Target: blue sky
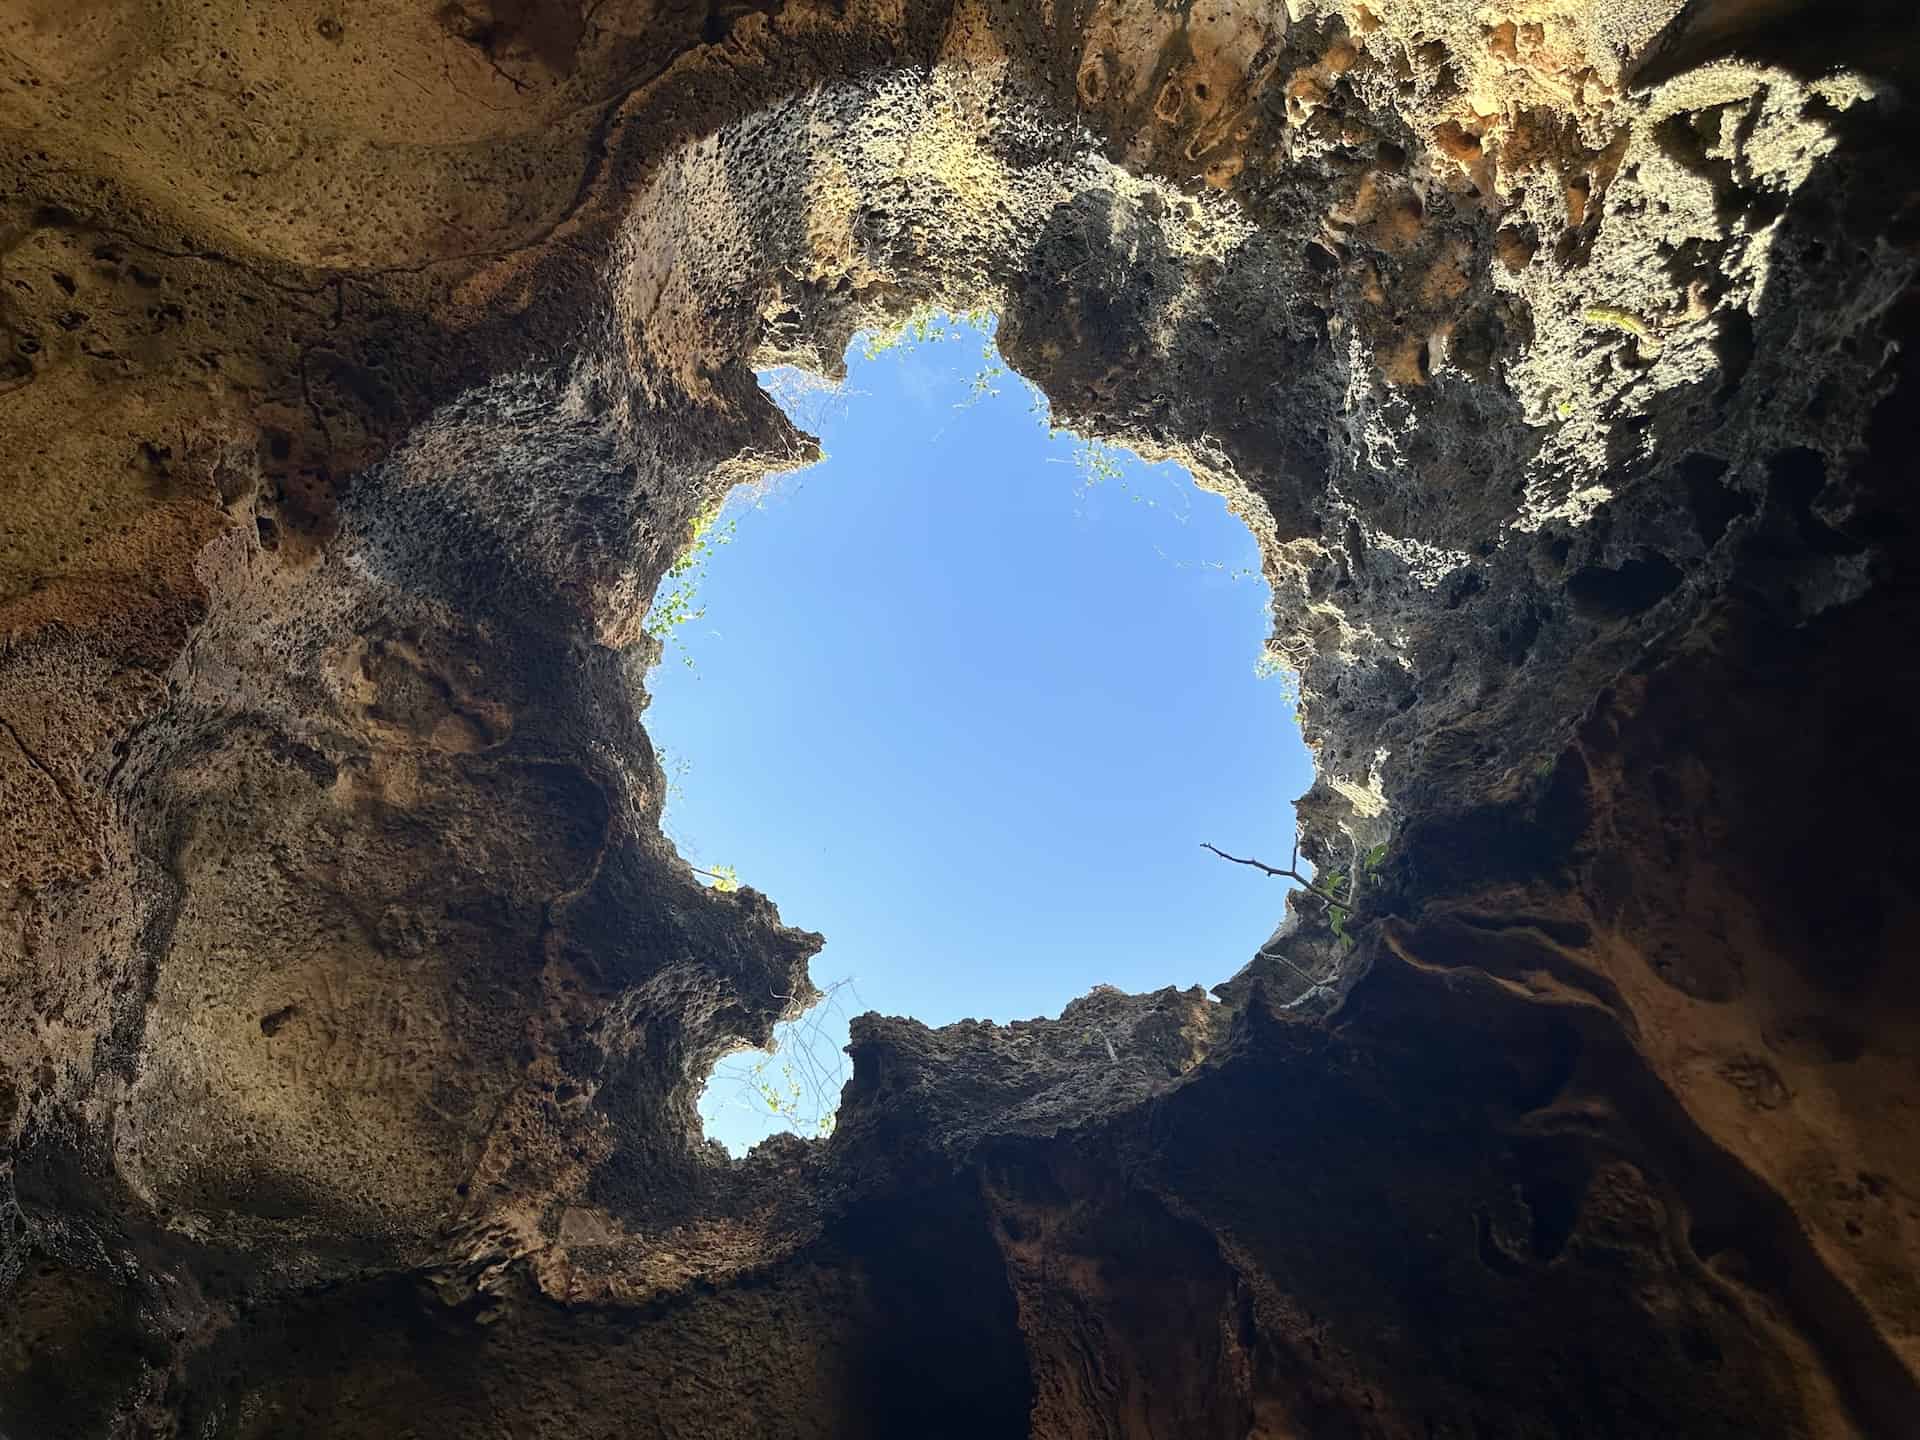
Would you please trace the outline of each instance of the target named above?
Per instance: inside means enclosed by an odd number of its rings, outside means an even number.
[[[830,1109],[845,1074],[846,1017],[867,1009],[939,1023],[1051,1015],[1099,982],[1131,991],[1220,982],[1247,960],[1283,912],[1283,884],[1205,854],[1200,842],[1282,860],[1292,846],[1292,801],[1312,779],[1283,681],[1256,676],[1270,603],[1250,533],[1181,470],[1112,451],[1117,474],[1071,434],[1049,435],[1030,389],[1003,373],[981,394],[983,335],[971,330],[866,356],[856,340],[845,387],[794,406],[829,458],[755,496],[736,491],[697,589],[703,615],[677,629],[650,681],[649,729],[677,780],[665,829],[696,866],[726,866],[776,900],[786,921],[828,936],[812,970],[817,985],[851,982],[792,1032],[773,1063],[749,1054],[724,1063],[702,1105],[709,1133],[736,1151],[788,1125],[750,1079],[756,1064],[806,1132]]]

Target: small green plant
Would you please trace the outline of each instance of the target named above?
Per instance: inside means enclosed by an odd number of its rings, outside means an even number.
[[[1105,441],[1094,439],[1082,439],[1075,448],[1074,465],[1081,478],[1078,493],[1083,495],[1096,485],[1122,479],[1121,449]]]
[[[722,893],[736,892],[741,887],[736,868],[730,865],[723,865],[709,868],[692,867],[696,873],[709,877],[713,883],[711,888]]]
[[[927,305],[917,308],[890,330],[866,332],[861,337],[861,355],[867,362],[904,347],[912,347],[977,338],[980,350],[980,365],[970,381],[968,398],[956,408],[964,408],[1001,392],[999,382],[1010,373],[1000,357],[993,337],[997,316],[983,308],[950,313]]]
[[[1344,949],[1351,949],[1356,942],[1347,930],[1348,912],[1343,908],[1329,908],[1329,926],[1336,939]]]
[[[719,547],[732,542],[737,525],[735,518],[719,523],[726,502],[724,497],[700,513],[691,524],[686,544],[664,576],[648,611],[644,628],[661,644],[663,654],[683,627],[705,616],[705,607],[699,599],[708,566]],[[695,662],[682,644],[681,661],[692,669]]]
[[[990,333],[996,317],[986,309],[951,312],[928,305],[917,307],[894,327],[881,331],[865,332],[862,338],[862,357],[870,361],[903,346],[935,343],[966,338],[969,333],[989,335],[983,348],[989,360],[998,361],[993,351]]]
[[[754,1065],[749,1073],[749,1083],[771,1113],[787,1121],[798,1133],[815,1126],[802,1121],[800,1112],[804,1091],[790,1059],[781,1061],[778,1081],[768,1074],[774,1058],[770,1056]],[[830,1133],[831,1118],[815,1122],[822,1133]]]
[[[1203,570],[1225,575],[1235,583],[1265,578],[1258,566],[1229,566],[1222,560],[1176,560],[1161,547],[1156,545],[1155,552],[1178,570]],[[1278,657],[1269,657],[1263,652],[1262,660],[1256,661],[1255,673],[1260,679],[1279,672],[1283,667]]]
[[[1355,886],[1352,868],[1331,869],[1312,880],[1298,870],[1299,842],[1296,836],[1292,859],[1287,867],[1273,867],[1258,859],[1234,856],[1205,841],[1201,846],[1222,859],[1259,870],[1270,876],[1291,879],[1325,903],[1329,928],[1344,949],[1351,949],[1356,942],[1347,928],[1354,911]],[[1372,874],[1384,860],[1387,846],[1383,843],[1368,849],[1361,857],[1360,867],[1364,873]]]
[[[1328,912],[1329,928],[1343,949],[1351,949],[1355,943],[1346,926],[1351,916],[1352,876],[1347,870],[1332,870],[1325,877],[1323,897],[1329,899]]]
[[[1171,482],[1173,502],[1163,505],[1163,498],[1152,493],[1143,480],[1154,473],[1146,469],[1140,478],[1129,474],[1127,460],[1134,457],[1126,447],[1106,440],[1076,436],[1071,462],[1079,477],[1075,492],[1077,498],[1084,499],[1097,487],[1113,484],[1126,496],[1130,503],[1154,509],[1166,509],[1180,525],[1188,524],[1192,486],[1185,481]],[[1226,572],[1226,566],[1220,562],[1195,562],[1202,567]],[[1235,571],[1234,578],[1242,578],[1242,572]]]
[[[665,746],[656,746],[655,753],[665,778],[665,794],[668,805],[685,799],[684,783],[691,769],[691,763],[685,756],[669,751]]]
[[[1272,877],[1289,878],[1325,902],[1331,907],[1351,908],[1342,897],[1342,891],[1348,886],[1348,876],[1342,871],[1333,871],[1324,885],[1298,871],[1299,845],[1297,837],[1289,867],[1274,867],[1256,858],[1246,858],[1234,856],[1207,842],[1202,842],[1202,848],[1229,862],[1257,869]]]
[[[1276,679],[1281,686],[1284,699],[1296,713],[1301,707],[1300,677],[1297,671],[1289,668],[1284,659],[1273,651],[1267,650],[1255,661],[1254,672],[1256,677],[1262,679]]]
[[[1008,375],[1008,369],[1000,360],[990,339],[983,345],[981,366],[970,380],[968,400],[963,404],[971,405],[982,399],[1000,394],[999,381]]]
[[[744,1066],[723,1061],[715,1073],[715,1082],[734,1086],[735,1102],[762,1116],[776,1119],[782,1128],[808,1138],[824,1138],[833,1132],[839,1096],[848,1074],[844,1051],[834,1044],[827,1026],[843,1017],[846,996],[853,996],[851,978],[844,978],[827,987],[819,1001],[800,1018],[776,1025],[773,1042]]]
[[[1131,453],[1121,446],[1101,439],[1077,438],[1073,463],[1081,479],[1075,493],[1084,498],[1095,486],[1116,483],[1132,503],[1158,509],[1161,502],[1129,481],[1125,467],[1125,459]],[[1182,524],[1186,523],[1186,516],[1180,513],[1177,517]]]

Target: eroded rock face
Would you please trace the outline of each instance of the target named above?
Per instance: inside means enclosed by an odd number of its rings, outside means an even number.
[[[5,461],[0,532],[0,1121],[6,1125],[0,1435],[21,1435],[1898,1435],[1920,1411],[1920,1237],[1908,673],[1914,436],[1912,21],[1788,3],[1366,4],[651,8],[487,0],[432,9],[23,6],[0,18]],[[815,937],[783,926],[765,896],[703,890],[658,831],[663,780],[642,727],[648,596],[699,512],[729,486],[812,455],[752,375],[777,360],[832,373],[851,333],[923,303],[996,307],[1006,354],[1075,426],[1187,464],[1255,530],[1319,764],[1304,851],[1360,888],[1344,939],[1310,899],[1217,995],[1094,993],[1056,1019],[1006,1027],[863,1018],[836,1136],[770,1143],[736,1164],[701,1140],[693,1101],[714,1060],[805,1005]]]

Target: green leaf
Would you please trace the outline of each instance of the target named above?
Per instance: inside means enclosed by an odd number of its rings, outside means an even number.
[[[1342,909],[1331,909],[1329,913],[1330,929],[1343,949],[1352,949],[1356,942],[1347,929],[1350,913]]]

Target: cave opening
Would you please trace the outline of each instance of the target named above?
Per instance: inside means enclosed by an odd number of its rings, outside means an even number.
[[[762,372],[762,384],[824,447],[821,463],[736,490],[702,524],[682,564],[660,584],[648,622],[663,651],[650,679],[649,729],[669,782],[665,833],[709,885],[749,885],[775,898],[786,921],[827,935],[810,973],[826,999],[776,1030],[775,1047],[722,1059],[700,1102],[706,1134],[738,1154],[773,1133],[826,1134],[844,1081],[848,1019],[868,1009],[939,1024],[1049,1016],[1101,984],[1132,991],[1217,984],[1247,962],[1284,911],[1282,887],[1204,852],[1201,841],[1285,859],[1294,835],[1293,799],[1313,782],[1293,677],[1269,658],[1272,598],[1254,536],[1228,503],[1178,465],[1050,427],[1046,400],[1000,361],[990,317],[921,310],[891,331],[856,335],[839,385],[787,369]]]

